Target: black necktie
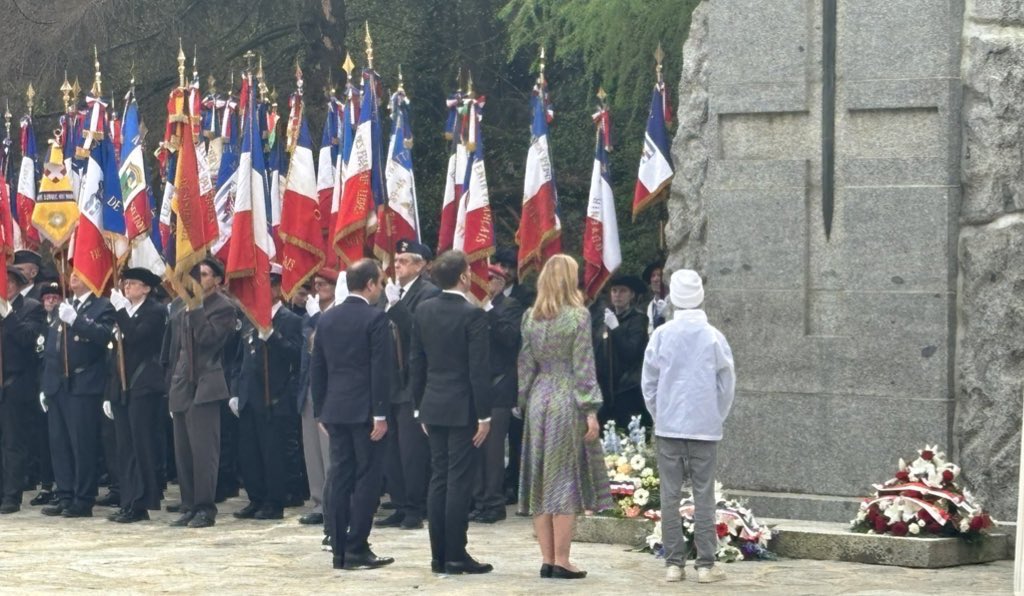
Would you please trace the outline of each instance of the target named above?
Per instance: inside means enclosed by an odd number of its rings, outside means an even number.
[[[404,295],[405,291],[405,288],[400,288],[399,291],[399,297],[400,301],[401,299]]]
[[[77,298],[73,299],[72,304],[73,308],[77,311],[81,305],[81,301]]]

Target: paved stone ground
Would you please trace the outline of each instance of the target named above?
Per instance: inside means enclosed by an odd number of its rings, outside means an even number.
[[[664,583],[662,562],[647,554],[630,552],[615,545],[574,544],[574,561],[591,574],[583,581],[542,580],[537,576],[539,557],[529,520],[513,516],[496,525],[471,524],[469,551],[480,560],[493,563],[497,570],[485,576],[436,576],[429,571],[428,531],[376,530],[371,538],[376,553],[396,557],[396,563],[380,571],[332,571],[330,554],[320,551],[321,528],[298,525],[299,509],[289,509],[283,521],[270,522],[240,521],[229,515],[246,504],[241,498],[222,504],[216,528],[200,530],[171,528],[166,525],[175,515],[155,512],[153,521],[125,526],[104,520],[108,509],[96,508],[96,518],[69,520],[41,516],[36,508],[26,506],[21,512],[0,517],[0,592],[22,594],[103,591],[109,593],[254,594],[361,593],[394,594],[606,594],[683,593],[728,594],[742,593],[811,594],[842,594],[939,593],[984,594],[1010,592],[1013,572],[1011,561],[931,571],[844,563],[797,560],[727,564],[728,580],[718,585],[697,585],[692,568],[685,584]]]

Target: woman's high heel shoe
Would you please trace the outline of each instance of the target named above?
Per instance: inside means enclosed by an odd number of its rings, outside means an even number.
[[[561,579],[581,579],[587,577],[587,572],[582,570],[578,571],[571,571],[559,565],[553,565],[550,578]]]

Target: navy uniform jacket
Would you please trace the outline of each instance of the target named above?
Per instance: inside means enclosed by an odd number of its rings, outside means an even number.
[[[372,417],[385,417],[389,409],[395,349],[387,316],[383,311],[368,304],[362,297],[352,295],[338,305],[321,314],[314,337],[310,371],[310,381],[314,406],[314,416],[326,424],[357,424],[369,422]]]
[[[38,340],[46,331],[46,313],[41,303],[31,298],[27,298],[19,294],[11,302],[11,311],[0,325],[2,332],[3,382],[0,399],[34,399],[38,389],[38,378],[39,360],[37,350]]]
[[[259,338],[257,329],[246,319],[238,347],[238,366],[231,386],[232,394],[239,398],[239,412],[250,407],[261,413],[267,410],[265,386],[264,362],[268,364],[269,391],[270,405],[274,414],[279,415],[296,414],[294,409],[300,363],[301,334],[302,318],[282,305],[272,319],[273,332],[266,341]],[[268,353],[264,360],[264,349]]]
[[[127,309],[117,310],[115,314],[116,323],[121,332],[125,367],[125,379],[128,390],[126,395],[121,395],[119,378],[117,381],[114,394],[122,403],[126,403],[130,397],[157,396],[161,395],[166,391],[165,372],[160,360],[162,347],[161,342],[167,323],[167,308],[152,298],[147,298],[130,317]]]
[[[63,387],[73,395],[103,395],[108,381],[107,357],[111,344],[115,316],[113,307],[107,299],[88,294],[83,305],[78,307],[78,315],[73,325],[64,326],[55,312],[47,334],[44,350],[44,370],[41,389],[47,396],[56,394]],[[64,356],[63,357],[65,326],[67,336],[66,347],[69,378],[65,379]]]
[[[399,358],[397,375],[400,388],[392,393],[392,403],[403,403],[412,401],[412,395],[409,390],[409,367],[411,338],[415,312],[419,305],[429,299],[438,296],[442,291],[422,275],[416,279],[398,302],[387,311],[387,316],[394,324],[397,329],[397,358]]]
[[[417,309],[410,350],[410,388],[418,410],[420,423],[442,426],[460,426],[475,425],[477,420],[489,417],[492,406],[489,349],[490,342],[488,320],[483,310],[471,304],[462,295],[446,292],[435,298],[421,303]]]

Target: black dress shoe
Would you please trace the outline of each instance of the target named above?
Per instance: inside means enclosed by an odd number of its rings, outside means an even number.
[[[175,503],[170,503],[165,506],[165,511],[172,513],[180,513],[182,505],[179,501]]]
[[[374,522],[374,527],[399,527],[406,518],[406,514],[400,511],[396,511],[389,516],[383,519]]]
[[[300,524],[307,525],[322,525],[324,522],[324,518],[322,513],[310,512],[300,516],[298,520]]]
[[[188,528],[207,528],[215,525],[215,518],[209,513],[205,511],[199,511],[188,523]]]
[[[284,507],[287,508],[301,507],[305,505],[305,500],[300,496],[287,496],[284,500]]]
[[[113,520],[118,523],[132,523],[149,520],[150,518],[148,511],[144,510],[128,510]]]
[[[539,576],[542,578],[552,578],[553,565],[545,563],[540,568]]]
[[[409,530],[422,529],[424,525],[422,518],[418,516],[412,515],[406,515],[400,525],[400,529]]]
[[[587,572],[582,570],[576,571],[571,571],[559,565],[553,565],[552,568],[550,577],[556,579],[581,579],[587,577]]]
[[[482,574],[491,572],[493,568],[492,564],[487,564],[476,562],[471,556],[467,555],[464,561],[452,562],[450,561],[445,563],[445,572],[452,575],[465,574]]]
[[[442,574],[445,572],[445,566],[443,562],[436,559],[431,559],[431,570],[433,573]]]
[[[264,506],[257,511],[252,517],[257,520],[278,520],[283,519],[283,512],[282,508],[269,506]]]
[[[327,552],[334,552],[331,544],[331,539],[330,535],[325,535],[321,543],[321,550]]]
[[[106,516],[107,521],[117,521],[117,518],[125,514],[128,510],[124,508],[121,508],[116,511]]]
[[[255,502],[251,502],[239,511],[233,513],[233,517],[240,519],[252,519],[255,517],[256,513],[260,511],[261,505]]]
[[[367,569],[371,569],[385,566],[394,562],[394,558],[390,557],[379,557],[373,553],[369,548],[361,552],[347,552],[344,557],[344,569],[348,570]]]
[[[4,500],[0,506],[0,514],[8,514],[16,512],[20,510],[20,503],[12,500]]]
[[[473,509],[468,515],[468,520],[471,521],[476,521],[477,517],[481,515],[483,511],[479,509]]]
[[[69,518],[84,518],[93,516],[92,507],[91,505],[73,504],[63,509],[61,515],[62,517]]]
[[[342,570],[340,569],[345,569],[345,561],[343,557],[332,557],[332,565],[333,569]]]
[[[51,491],[42,490],[34,497],[30,500],[29,504],[32,506],[40,506],[49,504],[53,496]]]
[[[108,507],[120,507],[120,494],[113,492],[109,492],[95,501],[95,506]]]
[[[40,510],[43,515],[52,516],[60,516],[63,512],[66,507],[70,506],[70,503],[62,502],[58,502],[58,503],[45,506]]]
[[[398,507],[391,501],[386,501],[388,502],[385,502],[380,505],[380,509],[385,510],[394,510]]]
[[[474,521],[480,523],[491,524],[507,519],[507,514],[504,508],[480,512]]]
[[[169,526],[174,527],[185,527],[189,525],[195,515],[194,513],[186,511],[180,515],[177,519],[169,523]]]

